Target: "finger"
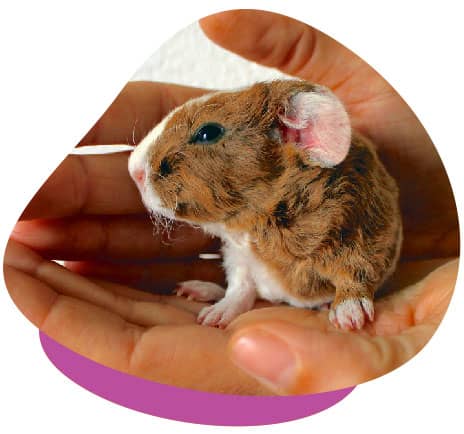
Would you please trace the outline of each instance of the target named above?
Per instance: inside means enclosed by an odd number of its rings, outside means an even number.
[[[159,295],[135,289],[128,286],[96,278],[89,278],[101,287],[118,295],[138,301],[150,302],[164,304],[187,311],[193,314],[197,315],[203,307],[209,303],[194,301],[184,297],[165,295]]]
[[[21,312],[36,326],[40,328],[52,310],[58,307],[57,301],[59,295],[50,286],[19,270],[12,265],[9,265],[10,260],[9,258],[11,245],[8,245],[5,255],[5,262],[3,267],[5,283],[11,297],[13,301]]]
[[[414,305],[414,324],[420,324],[429,323],[438,326],[445,314],[451,300],[452,295],[454,291],[457,278],[459,259],[455,258],[438,267],[430,273],[414,287],[410,289],[410,293],[406,295]]]
[[[250,60],[267,66],[279,69],[285,73],[329,86],[333,89],[337,89],[368,65],[348,49],[328,36],[306,24],[283,15],[255,10],[235,10],[215,14],[202,19],[200,23],[202,29],[209,38],[222,47]],[[365,77],[354,77],[359,81]]]
[[[183,307],[181,303],[168,303],[163,300],[136,300],[115,296],[116,292],[102,290],[106,285],[92,285],[87,281],[78,286],[73,287],[71,291],[69,286],[59,288],[63,292],[56,294],[56,300],[60,303],[65,296],[68,308],[72,308],[72,304],[87,309],[93,309],[101,315],[113,314],[122,319],[129,325],[142,327],[143,328],[164,325],[196,324],[196,310],[201,309],[190,306]],[[54,290],[49,284],[31,276],[27,273],[10,266],[5,266],[5,277],[8,287],[13,288],[10,292],[15,303],[25,316],[38,327],[47,333],[46,327],[41,319],[55,313],[50,309],[43,308],[24,303],[24,294],[32,291],[48,292],[52,294]],[[47,274],[54,273],[56,279],[63,278],[71,283],[75,284],[77,279],[70,279],[65,275],[59,276],[57,270],[60,266],[53,263]],[[35,298],[33,297],[27,301],[34,302]],[[46,314],[41,313],[42,309]]]
[[[129,262],[143,259],[149,262],[161,257],[198,257],[199,252],[213,252],[218,250],[218,241],[198,229],[186,224],[173,222],[167,230],[154,226],[148,215],[123,215],[121,216],[92,216],[77,218],[70,218],[22,221],[17,224],[12,234],[12,238],[32,248],[43,256],[51,259],[68,260],[114,260],[120,262]]]
[[[387,288],[389,292],[387,296],[380,295],[375,304],[375,321],[369,324],[366,331],[375,336],[393,336],[404,332],[416,325],[426,323],[438,326],[445,313],[453,292],[457,276],[458,259],[449,258],[444,260],[429,260],[410,262],[400,264]]]
[[[111,105],[96,124],[90,130],[78,145],[111,144],[136,144],[171,110],[191,98],[204,94],[206,91],[202,89],[170,84],[141,81],[142,82],[129,82],[123,89]]]
[[[172,324],[193,323],[195,316],[189,312],[181,310],[169,305],[161,305],[158,298],[157,303],[143,300],[134,300],[106,290],[97,284],[82,276],[78,275],[51,261],[43,260],[40,256],[18,243],[10,242],[6,259],[6,264],[14,270],[18,278],[18,272],[24,277],[29,276],[42,284],[46,285],[58,294],[77,299],[102,308],[119,316],[129,323],[145,326],[150,326],[168,323]],[[28,285],[32,284],[29,279]]]
[[[224,280],[223,270],[218,261],[214,260],[206,260],[198,259],[172,262],[129,264],[122,265],[105,262],[66,262],[66,267],[73,271],[82,275],[103,279],[122,284],[150,292],[163,293],[171,293],[178,283],[187,280],[204,280],[223,284]]]
[[[316,393],[350,387],[380,376],[396,368],[412,357],[423,347],[435,330],[435,326],[425,325],[416,327],[403,335],[368,339],[364,336],[353,333],[328,333],[315,329],[305,328],[281,321],[272,321],[256,327],[241,330],[231,338],[229,345],[230,356],[235,363],[250,375],[260,381],[275,393],[282,395]]]
[[[93,155],[74,155],[66,157],[35,195],[22,214],[21,219],[50,218],[55,218],[80,214],[127,214],[144,212],[144,208],[135,185],[130,178],[127,167],[129,153],[115,153],[117,154]]]

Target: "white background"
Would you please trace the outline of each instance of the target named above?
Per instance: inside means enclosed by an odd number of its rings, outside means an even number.
[[[443,159],[453,185],[461,216],[463,203],[462,160],[463,86],[462,43],[464,36],[458,2],[380,1],[375,2],[297,1],[200,1],[190,2],[171,0],[165,3],[151,2],[17,2],[0,10],[1,78],[0,101],[3,151],[0,160],[2,212],[0,230],[0,243],[3,247],[19,214],[40,185],[107,107],[125,83],[152,53],[171,36],[200,17],[223,9],[252,7],[278,11],[307,22],[338,39],[374,66],[400,93],[415,111],[429,132]],[[462,329],[463,301],[461,273],[456,292],[446,317],[433,339],[417,357],[393,373],[357,388],[349,397],[331,409],[309,418],[281,425],[252,428],[255,432],[285,432],[292,430],[367,432],[447,432],[446,427],[457,426],[451,432],[462,430],[462,391],[463,382]],[[3,286],[0,290],[0,431],[12,433],[32,432],[67,433],[103,432],[121,433],[154,430],[182,432],[217,432],[217,428],[179,423],[156,418],[117,406],[91,394],[63,377],[47,360],[40,347],[37,330],[17,311]],[[417,182],[434,182],[422,179]]]
[[[207,38],[202,31],[197,21],[178,32],[158,49],[133,76],[131,80],[167,81],[191,86],[216,89],[235,88],[246,86],[260,80],[269,80],[281,77],[289,77],[275,69],[268,68],[246,60],[239,56],[223,49]]]

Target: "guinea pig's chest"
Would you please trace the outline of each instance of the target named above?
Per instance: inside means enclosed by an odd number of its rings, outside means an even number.
[[[279,279],[272,267],[261,259],[254,251],[252,247],[253,241],[248,233],[244,232],[242,233],[229,231],[221,224],[209,224],[203,225],[203,229],[207,232],[219,237],[222,241],[223,263],[229,285],[231,279],[238,275],[245,281],[248,280],[253,284],[260,298],[276,303],[284,302],[297,307],[315,307],[328,302],[327,297],[323,299],[304,300],[294,297],[286,288],[285,279]]]

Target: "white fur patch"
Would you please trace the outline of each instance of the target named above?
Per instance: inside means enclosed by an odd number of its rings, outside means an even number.
[[[165,128],[167,122],[172,116],[175,111],[174,111],[163,119],[160,123],[156,125],[135,148],[133,152],[131,153],[128,164],[129,173],[134,177],[134,173],[138,170],[143,169],[148,172],[149,168],[149,163],[148,158],[150,149],[156,144],[156,140],[160,137]],[[147,187],[147,181],[148,177],[146,177],[144,188],[145,190]]]
[[[148,210],[154,213],[158,213],[169,218],[174,218],[174,212],[164,207],[161,200],[150,183],[151,171],[148,157],[149,157],[151,148],[156,145],[156,142],[164,130],[166,124],[175,111],[166,116],[155,128],[154,127],[136,147],[129,157],[128,166],[129,172],[134,181],[136,180],[136,175],[138,171],[143,170],[146,175],[143,184],[136,183],[139,189],[143,203]]]
[[[346,330],[360,329],[364,326],[366,319],[370,321],[374,321],[374,310],[373,301],[363,297],[359,299],[349,299],[342,302],[329,312],[329,319],[334,326]]]
[[[224,259],[223,263],[226,273],[229,285],[226,293],[226,297],[230,290],[232,281],[239,285],[248,285],[252,284],[258,295],[262,298],[275,303],[285,302],[296,307],[311,308],[315,308],[330,302],[333,300],[333,295],[307,300],[301,300],[293,296],[285,290],[282,285],[269,270],[269,266],[264,263],[255,255],[251,249],[251,241],[249,235],[245,233],[241,234],[228,231],[223,224],[209,224],[201,226],[205,231],[219,237],[223,240],[223,255]]]

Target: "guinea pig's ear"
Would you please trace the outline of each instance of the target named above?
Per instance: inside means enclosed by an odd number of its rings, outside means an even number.
[[[282,112],[278,115],[280,120],[279,126],[280,136],[283,142],[293,142],[308,153],[308,157],[313,163],[322,167],[332,167],[342,162],[348,153],[351,141],[351,127],[348,115],[339,99],[328,89],[322,86],[316,85],[312,91],[301,91],[294,94],[284,102]]]

